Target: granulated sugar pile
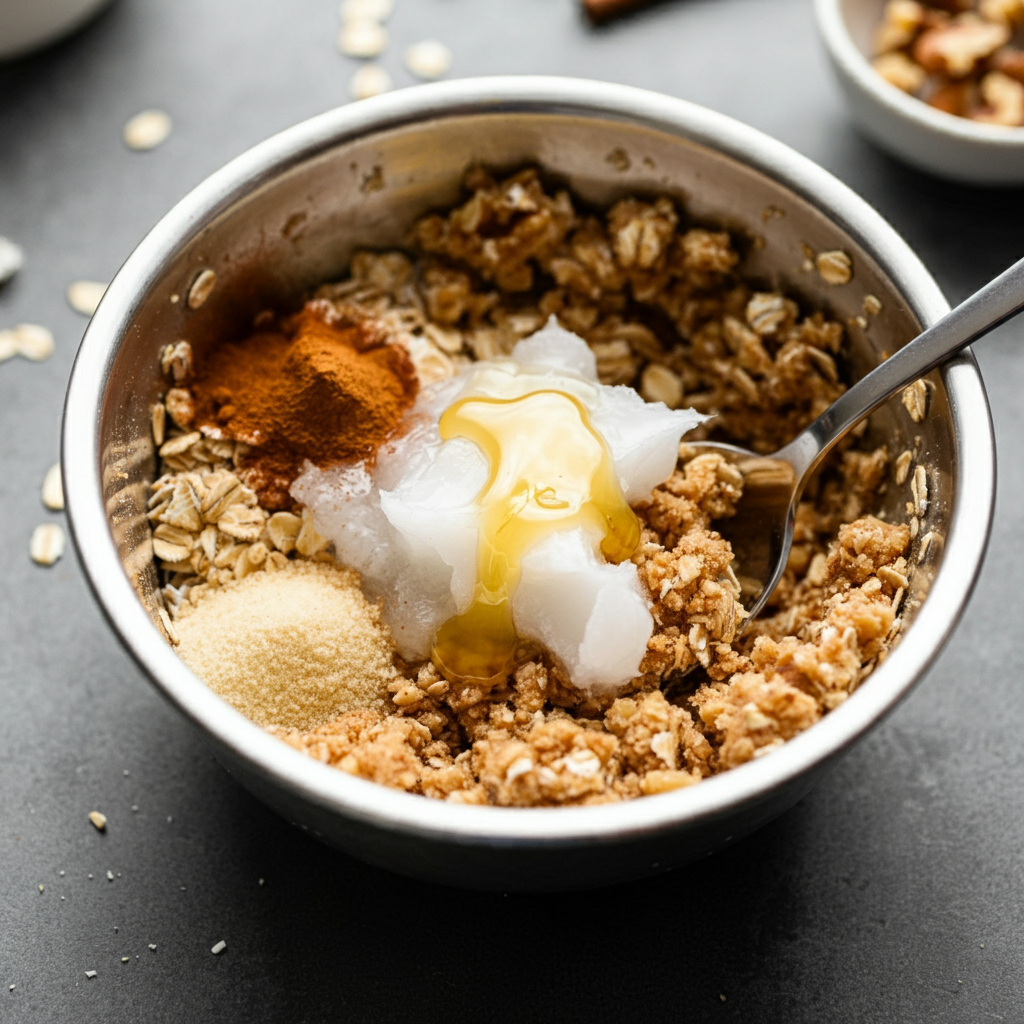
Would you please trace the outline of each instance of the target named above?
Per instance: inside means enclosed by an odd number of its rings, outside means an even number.
[[[185,662],[218,694],[258,725],[312,729],[345,712],[367,707],[384,710],[390,684],[396,677],[390,636],[381,623],[378,608],[363,597],[357,573],[319,562],[290,562],[278,572],[254,574],[209,594],[198,607],[184,606],[175,623],[181,642],[177,650]]]

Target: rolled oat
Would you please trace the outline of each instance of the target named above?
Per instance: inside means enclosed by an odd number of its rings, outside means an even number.
[[[22,267],[24,263],[24,257],[21,248],[8,238],[0,236],[0,285],[6,284]]]
[[[107,288],[106,284],[102,282],[86,280],[78,280],[69,285],[66,294],[67,300],[72,309],[86,316],[92,316],[99,304]]]
[[[394,87],[391,77],[385,69],[376,64],[366,64],[358,69],[353,75],[350,81],[349,92],[353,99],[358,100],[367,99],[390,91]]]
[[[140,151],[152,150],[162,144],[170,135],[172,128],[171,119],[166,112],[156,109],[146,109],[134,116],[123,126],[122,137],[125,144],[129,149]]]
[[[207,267],[197,275],[190,286],[187,297],[187,306],[193,310],[200,308],[212,293],[216,283],[216,273]]]
[[[339,51],[348,56],[358,58],[372,58],[378,56],[387,46],[387,31],[382,24],[371,18],[362,17],[346,19],[339,34],[337,43]]]
[[[47,523],[37,526],[33,531],[29,545],[30,558],[39,565],[50,566],[56,563],[63,555],[65,546],[65,537],[63,529],[56,523]]]
[[[441,78],[450,70],[453,58],[450,49],[438,40],[427,39],[411,45],[405,50],[404,61],[408,70],[417,77],[430,80]]]
[[[64,510],[64,499],[61,468],[59,462],[50,467],[45,476],[41,490],[41,499],[46,508],[56,511]]]

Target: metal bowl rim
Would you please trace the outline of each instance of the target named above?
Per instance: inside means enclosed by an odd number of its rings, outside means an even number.
[[[214,695],[179,659],[150,619],[124,571],[109,529],[100,479],[100,409],[114,355],[139,303],[177,250],[225,210],[264,183],[328,149],[371,134],[435,119],[485,113],[537,113],[627,122],[688,139],[737,159],[809,201],[873,255],[922,323],[931,323],[949,309],[940,289],[913,251],[874,209],[820,166],[753,128],[686,101],[627,86],[568,78],[508,76],[454,81],[415,87],[330,111],[283,131],[236,158],[192,190],[145,237],[117,274],[87,330],[74,364],[65,403],[61,455],[69,521],[87,580],[116,634],[161,693],[219,746],[272,784],[309,802],[383,830],[468,845],[565,847],[584,842],[608,842],[722,819],[833,759],[888,713],[924,673],[952,631],[977,577],[990,528],[994,495],[994,441],[987,399],[974,358],[968,351],[942,368],[963,472],[955,482],[952,517],[942,565],[915,622],[890,657],[846,703],[766,758],[741,766],[682,791],[597,807],[521,809],[454,805],[392,790],[318,763],[268,735]]]

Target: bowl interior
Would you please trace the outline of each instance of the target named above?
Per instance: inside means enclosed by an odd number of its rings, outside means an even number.
[[[893,282],[869,252],[810,203],[744,164],[707,148],[643,128],[605,120],[548,115],[475,115],[392,130],[323,152],[234,203],[177,251],[143,295],[127,336],[115,354],[100,416],[108,506],[119,555],[152,614],[161,605],[145,516],[145,489],[156,465],[147,412],[167,386],[159,370],[159,348],[182,337],[190,341],[198,356],[219,339],[241,337],[260,310],[294,307],[317,284],[342,277],[354,249],[402,246],[412,221],[428,210],[452,205],[459,199],[461,173],[475,161],[504,171],[536,163],[585,203],[604,208],[625,195],[671,194],[695,222],[728,228],[742,240],[744,276],[799,296],[808,309],[821,309],[848,325],[850,370],[856,378],[917,333],[919,324]],[[919,436],[936,478],[935,495],[949,495],[956,454],[945,388],[933,373],[931,414],[921,426],[913,423],[897,399],[874,415],[871,429],[897,456]],[[853,257],[854,275],[849,285],[829,286],[808,265],[808,253],[840,248]],[[192,280],[206,268],[216,272],[215,290],[199,309],[191,310],[186,300]],[[902,514],[905,495],[892,486],[882,494],[878,512],[892,519]],[[914,590],[922,597],[938,563],[915,573]],[[931,525],[945,533],[948,510],[940,496]],[[872,294],[882,303],[878,314],[865,315],[865,298]]]
[[[697,223],[726,227],[740,239],[745,276],[785,291],[847,323],[849,370],[857,378],[943,311],[941,294],[911,252],[871,209],[823,171],[758,133],[687,104],[620,87],[553,80],[496,84],[451,83],[363,103],[298,126],[245,155],[200,186],[156,227],[112,284],[87,333],[72,380],[65,419],[64,468],[72,524],[90,582],[119,634],[164,694],[196,723],[229,768],[278,809],[352,850],[354,821],[380,831],[429,837],[467,850],[477,840],[501,847],[623,841],[673,828],[671,857],[677,861],[699,854],[777,814],[806,788],[808,771],[832,759],[904,695],[947,637],[980,563],[991,502],[991,440],[984,394],[970,358],[929,376],[929,415],[916,424],[897,398],[873,415],[870,428],[894,456],[911,447],[928,474],[932,544],[913,572],[900,646],[847,703],[777,752],[685,791],[607,807],[522,811],[454,806],[384,789],[318,764],[263,733],[212,694],[174,655],[161,634],[161,602],[146,511],[147,489],[156,467],[149,408],[168,387],[158,367],[161,346],[185,338],[200,352],[219,338],[241,337],[261,309],[293,307],[313,286],[343,276],[353,249],[401,246],[415,217],[458,200],[462,173],[475,162],[503,171],[535,163],[584,202],[603,207],[626,195],[670,194]],[[808,253],[837,249],[850,254],[855,272],[849,284],[830,286],[808,267]],[[903,518],[910,488],[890,481],[879,497],[877,515]],[[217,282],[205,304],[193,310],[185,299],[197,274],[213,269]],[[414,873],[427,873],[402,861],[397,839],[377,860]],[[451,879],[457,857],[447,845],[441,863],[434,876]],[[595,854],[588,882],[610,877]],[[923,600],[941,574],[943,600]],[[958,525],[965,502],[974,520],[972,531]],[[881,310],[866,316],[866,297],[878,298]]]

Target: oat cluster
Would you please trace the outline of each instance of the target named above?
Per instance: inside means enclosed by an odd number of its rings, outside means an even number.
[[[810,726],[845,700],[882,659],[898,635],[913,566],[942,542],[927,529],[928,474],[915,449],[902,453],[891,468],[888,450],[866,446],[860,430],[838,447],[803,495],[788,571],[761,618],[739,639],[744,578],[717,526],[731,515],[743,489],[743,476],[716,456],[693,457],[684,444],[675,473],[635,508],[643,534],[633,560],[650,595],[656,626],[638,677],[619,695],[602,699],[578,691],[550,658],[536,657],[495,687],[450,684],[431,665],[397,662],[385,707],[360,707],[321,724],[271,730],[296,749],[360,777],[425,796],[472,804],[547,806],[615,801],[679,788],[761,756]],[[843,326],[779,293],[757,290],[736,274],[741,251],[728,233],[692,224],[670,199],[624,199],[602,214],[579,209],[568,192],[547,188],[531,168],[502,181],[476,169],[467,177],[468,200],[455,209],[417,222],[408,252],[356,253],[348,280],[320,288],[315,301],[377,319],[394,341],[405,346],[423,384],[448,376],[471,361],[505,354],[553,314],[594,350],[602,382],[635,386],[646,398],[715,415],[699,432],[772,453],[843,393]],[[187,534],[164,562],[171,577],[164,593],[172,610],[249,571],[250,547],[266,570],[283,560],[332,557],[299,507],[290,513],[294,548],[280,548],[237,463],[236,446],[172,428],[178,433],[161,447],[165,472],[154,490],[153,520]],[[890,524],[870,514],[881,487],[894,485],[907,491],[907,522]],[[186,397],[191,354],[173,346],[165,354],[165,369]],[[913,423],[927,416],[927,386],[910,387],[903,400]],[[237,521],[249,527],[243,538],[231,534]]]
[[[1011,44],[1014,33],[1024,21],[1024,0],[887,0],[875,38],[874,69],[891,84],[942,111],[984,123],[1013,127],[1024,125],[1024,51]]]

